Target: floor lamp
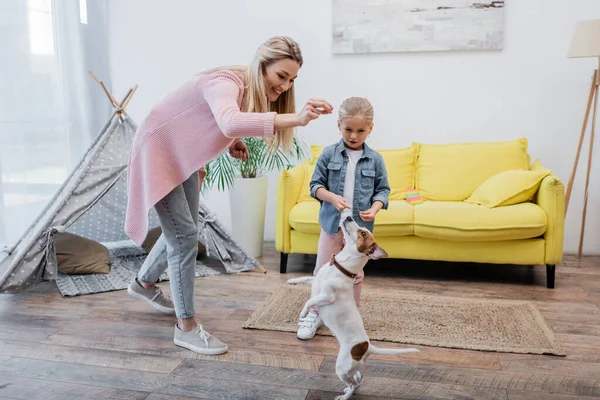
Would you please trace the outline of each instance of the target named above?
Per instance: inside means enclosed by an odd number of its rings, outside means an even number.
[[[568,208],[570,198],[577,168],[584,138],[591,110],[593,109],[592,117],[588,160],[584,194],[584,202],[579,246],[578,251],[578,257],[581,257],[583,244],[588,197],[588,190],[593,151],[596,121],[597,108],[599,87],[600,83],[600,67],[593,72],[589,95],[574,164],[567,188],[566,193],[565,213]],[[600,20],[590,20],[578,22],[571,44],[568,54],[568,58],[594,57],[598,59],[598,65],[600,66]]]

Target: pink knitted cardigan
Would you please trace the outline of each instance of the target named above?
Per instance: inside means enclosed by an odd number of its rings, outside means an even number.
[[[171,191],[231,146],[237,139],[251,136],[272,138],[274,134],[274,122],[275,112],[259,113],[241,112],[245,83],[243,74],[225,70],[206,74],[198,75],[184,83],[169,94],[163,101],[153,108],[138,128],[130,152],[128,166],[128,196],[124,231],[138,246],[142,244],[148,233],[148,211]]]

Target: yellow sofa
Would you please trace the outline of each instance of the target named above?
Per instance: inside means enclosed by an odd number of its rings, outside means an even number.
[[[376,218],[374,233],[378,242],[392,258],[527,265],[547,264],[547,288],[554,288],[555,265],[561,263],[563,246],[565,202],[563,182],[537,160],[531,164],[526,138],[503,142],[460,143],[437,145],[415,143],[410,147],[401,149],[379,150],[385,161],[391,190],[389,208],[381,211]],[[318,221],[319,202],[309,196],[309,185],[317,158],[322,150],[321,146],[311,146],[312,159],[291,169],[282,171],[278,183],[276,230],[276,249],[281,252],[280,271],[286,273],[288,253],[316,254],[320,227]],[[407,202],[405,189],[417,189],[424,202],[416,204]]]

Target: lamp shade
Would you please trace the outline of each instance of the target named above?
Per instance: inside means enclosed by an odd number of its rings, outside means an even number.
[[[600,57],[600,20],[588,20],[586,21],[582,21],[577,24],[576,28],[567,57],[569,58],[592,57]]]

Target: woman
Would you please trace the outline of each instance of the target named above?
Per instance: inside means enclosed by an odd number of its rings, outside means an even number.
[[[197,250],[197,230],[199,194],[206,164],[226,150],[235,158],[247,160],[248,150],[241,137],[262,137],[287,151],[291,149],[294,127],[306,125],[323,114],[330,114],[334,108],[327,102],[320,99],[309,100],[298,114],[295,110],[294,81],[303,62],[298,44],[288,37],[273,37],[259,47],[251,64],[246,67],[221,67],[199,74],[175,90],[153,109],[138,129],[131,150],[128,168],[128,198],[125,232],[136,244],[141,245],[147,235],[149,209],[155,207],[163,233],[148,256],[137,277],[128,288],[129,294],[147,302],[162,312],[175,312],[178,321],[175,327],[174,340],[176,345],[204,354],[223,354],[229,347],[208,333],[194,318],[194,281]],[[172,300],[163,294],[156,283],[166,267],[155,261],[166,248]]]

